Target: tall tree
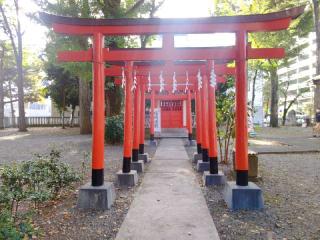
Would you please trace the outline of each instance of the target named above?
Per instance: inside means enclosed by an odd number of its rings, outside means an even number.
[[[299,55],[301,48],[297,47],[292,47],[297,45],[297,38],[306,36],[312,30],[312,15],[310,11],[307,11],[303,16],[295,20],[291,25],[289,29],[277,32],[265,33],[255,33],[249,34],[249,40],[252,44],[253,47],[281,47],[285,49],[287,54],[285,59],[288,59]],[[300,1],[298,0],[286,0],[280,1],[268,0],[264,1],[254,0],[248,3],[244,1],[227,0],[215,0],[216,6],[216,13],[220,15],[225,14],[230,15],[241,14],[267,13],[281,10],[299,5]],[[278,116],[279,94],[279,82],[277,72],[279,67],[288,62],[281,60],[272,59],[268,60],[258,60],[262,61],[261,68],[269,76],[270,86],[270,127],[278,127]]]
[[[286,118],[289,111],[293,104],[297,102],[298,98],[303,95],[306,91],[307,90],[300,89],[297,91],[295,96],[290,100],[288,99],[289,97],[289,93],[290,79],[287,80],[289,81],[282,82],[280,85],[280,91],[283,96],[283,110],[282,121],[282,125],[285,126],[286,122]]]
[[[1,42],[0,45],[0,129],[4,129],[4,61],[5,51],[6,51],[4,42]]]
[[[73,76],[77,76],[79,89],[79,108],[80,118],[79,122],[80,128],[80,134],[87,134],[91,133],[91,116],[90,112],[91,108],[91,96],[90,92],[91,72],[92,68],[89,63],[67,63],[58,65],[69,71]],[[59,15],[78,17],[92,17],[91,9],[88,0],[76,0],[70,1],[64,0],[53,3],[47,0],[34,0],[44,11]],[[50,40],[45,49],[47,60],[47,66],[53,63],[57,64],[55,58],[57,50],[69,49],[76,50],[84,50],[89,47],[89,43],[87,37],[65,37],[57,35],[50,31],[47,36]]]
[[[86,0],[60,1],[53,3],[47,0],[33,0],[36,2],[46,11],[55,14],[68,16],[94,18],[101,15],[105,18],[112,18],[135,17],[148,15],[150,11],[154,14],[159,8],[162,1],[158,3],[154,0],[127,0],[123,1],[119,0],[102,0],[98,1]],[[90,64],[81,63],[73,64],[70,63],[61,65],[70,71],[72,75],[78,76],[80,80],[79,84],[80,106],[80,133],[89,133],[90,129],[90,102],[91,98],[90,93],[91,68]],[[49,34],[51,46],[47,46],[47,51],[52,56],[54,56],[57,49],[61,50],[64,48],[79,50],[80,49],[87,49],[89,44],[86,38],[74,37],[63,37],[55,35],[51,32]],[[121,113],[122,101],[122,92],[119,86],[114,85],[112,78],[106,78],[106,109],[107,115],[115,115]],[[130,46],[132,39],[124,37],[106,37],[106,45],[111,48]],[[51,57],[48,62],[52,62],[55,60]]]
[[[319,76],[320,74],[320,28],[319,9],[319,1],[317,0],[312,0],[313,6],[314,26],[315,31],[316,35],[316,59],[317,63],[316,70],[316,75]],[[320,81],[317,81],[315,85],[314,100],[314,110],[319,109],[320,109]]]
[[[72,109],[72,115],[74,114],[74,110],[78,103],[77,98],[78,100],[78,79],[72,76],[69,71],[66,70],[62,67],[51,65],[47,68],[47,79],[45,85],[47,85],[44,92],[46,96],[50,96],[54,102],[57,108],[61,114],[62,122],[62,128],[65,129],[65,112],[67,107],[71,105]]]
[[[17,67],[18,77],[17,81],[18,95],[19,117],[19,131],[27,131],[25,116],[24,101],[24,88],[23,90],[24,85],[23,66],[23,62],[22,33],[20,19],[20,11],[19,0],[13,0],[15,16],[15,24],[10,24],[3,3],[0,3],[0,10],[3,20],[4,28],[10,39],[11,43],[14,53]]]
[[[252,115],[250,116],[254,116],[255,111],[255,107],[256,93],[257,80],[261,80],[261,73],[262,71],[261,66],[262,62],[260,61],[249,61],[248,64],[248,69],[250,69],[249,73],[248,74],[248,82],[249,86],[251,83],[251,98],[250,103],[251,101],[251,107]]]

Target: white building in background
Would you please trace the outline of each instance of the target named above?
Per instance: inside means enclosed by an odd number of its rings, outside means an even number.
[[[310,116],[312,115],[313,107],[314,88],[313,86],[312,79],[316,73],[316,37],[314,32],[311,32],[307,38],[299,39],[298,44],[304,47],[300,54],[300,56],[290,59],[288,67],[279,68],[278,72],[279,82],[284,83],[289,82],[288,95],[288,102],[294,99],[300,91],[306,92],[299,97],[297,101],[292,107],[289,111],[294,110],[298,112],[301,112]],[[282,115],[284,98],[280,92],[279,105],[279,110],[280,116]]]
[[[25,113],[26,117],[49,117],[53,116],[53,106],[52,101],[50,98],[46,98],[40,101],[31,103],[32,102],[25,103]],[[5,117],[11,117],[12,115],[11,110],[12,112],[11,105],[12,104],[6,103],[4,109],[4,113]],[[19,117],[18,102],[14,102],[13,105],[13,109],[15,117]]]
[[[26,117],[48,117],[52,116],[52,102],[50,98],[47,98],[40,102],[28,103],[25,104],[25,109]]]

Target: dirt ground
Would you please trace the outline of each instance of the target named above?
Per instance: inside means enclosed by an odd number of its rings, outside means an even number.
[[[114,183],[116,188],[116,199],[113,207],[108,211],[81,211],[75,208],[80,184],[73,189],[67,192],[57,201],[48,203],[40,208],[40,212],[35,215],[35,223],[41,234],[40,239],[54,239],[58,240],[67,239],[114,239],[121,225],[133,199],[135,190],[140,184],[143,175],[139,175],[139,183],[136,187],[127,189],[122,189],[117,186],[115,177],[117,171],[121,169],[122,165],[122,145],[112,146],[106,145],[105,150],[105,180]],[[0,164],[10,164],[14,162],[19,162],[32,159],[33,154],[38,153],[47,153],[53,148],[61,151],[63,160],[72,166],[77,169],[81,169],[82,164],[86,165],[87,178],[83,183],[90,181],[90,167],[91,135],[79,135],[79,128],[69,128],[64,130],[60,128],[30,128],[28,132],[24,133],[20,133],[13,129],[0,131]],[[156,148],[145,146],[145,149],[152,157],[155,152]]]
[[[303,239],[320,239],[320,153],[307,152],[311,149],[315,150],[320,149],[320,138],[315,139],[309,134],[310,129],[296,128],[284,128],[276,129],[264,128],[257,131],[256,144],[252,142],[249,147],[257,151],[268,152],[279,151],[279,154],[259,154],[259,164],[261,180],[257,184],[262,188],[265,201],[265,210],[260,212],[248,212],[244,211],[234,212],[228,210],[222,198],[220,187],[203,188],[204,195],[221,239]],[[60,200],[45,205],[36,217],[36,223],[42,233],[42,239],[114,239],[134,197],[135,188],[124,190],[116,187],[117,198],[114,207],[109,211],[102,212],[80,211],[75,208],[78,185],[75,189],[62,196]],[[47,153],[53,148],[61,150],[64,161],[79,169],[84,162],[89,173],[90,167],[91,135],[79,135],[77,128],[64,130],[57,128],[31,128],[27,133],[19,133],[15,130],[8,130],[0,131],[0,164],[18,162],[32,158],[33,153]],[[105,146],[105,180],[115,182],[115,173],[121,168],[122,146]],[[305,149],[304,153],[296,153],[284,154],[288,150]],[[146,146],[146,150],[152,156],[156,149]],[[196,148],[187,148],[188,153],[191,158]],[[220,166],[226,172],[230,170],[230,166]],[[269,142],[281,143],[274,145]],[[199,180],[201,183],[201,175],[199,174]]]
[[[272,141],[277,141],[286,144],[277,146],[277,150],[280,154],[259,154],[259,171],[261,178],[257,185],[262,189],[265,202],[265,208],[262,212],[256,211],[251,212],[245,211],[241,211],[233,212],[228,209],[222,197],[222,187],[203,187],[203,191],[210,211],[220,236],[221,240],[256,239],[283,239],[320,240],[320,153],[307,153],[310,146],[320,150],[320,139],[312,139],[309,133],[310,129],[294,128],[285,128],[275,129],[265,128],[259,130],[257,139],[261,140],[259,147],[265,151],[274,151],[274,146],[268,143]],[[303,153],[285,154],[283,153],[288,150],[287,145],[293,146],[290,150],[294,148],[307,150]],[[228,173],[232,167],[224,165],[219,167]],[[195,149],[187,149],[191,159]],[[199,174],[199,181],[201,182],[201,174]],[[233,179],[229,175],[229,180]],[[265,145],[261,144],[265,141]]]

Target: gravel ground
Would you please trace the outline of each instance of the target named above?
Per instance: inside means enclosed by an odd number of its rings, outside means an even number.
[[[131,203],[134,197],[134,192],[141,182],[143,175],[139,176],[139,183],[136,187],[127,189],[122,189],[117,186],[115,177],[116,172],[121,169],[122,163],[122,146],[111,146],[107,145],[105,148],[105,180],[110,181],[115,183],[116,191],[116,198],[114,206],[109,211],[81,211],[75,208],[76,204],[79,186],[75,186],[75,190],[71,190],[65,193],[58,201],[49,203],[41,208],[39,214],[36,215],[35,221],[42,234],[42,239],[106,239],[114,239],[125,217]],[[60,128],[31,128],[27,133],[20,133],[12,129],[0,131],[0,164],[6,164],[31,159],[34,153],[47,153],[53,148],[61,151],[64,160],[75,168],[79,169],[84,162],[88,176],[86,181],[90,181],[90,157],[84,156],[90,154],[91,148],[91,135],[79,135],[79,129],[76,128],[63,130]],[[150,147],[146,145],[145,150],[152,157],[157,149],[154,147]]]
[[[250,148],[251,149],[257,152],[262,152],[266,153],[271,152],[275,153],[282,152],[306,152],[310,151],[315,152],[320,152],[320,137],[314,138],[312,132],[312,127],[305,128],[301,127],[291,127],[271,128],[267,127],[265,128],[261,128],[257,130],[257,137],[253,138],[249,140]]]
[[[222,240],[228,239],[283,239],[320,240],[320,154],[316,153],[305,153],[303,154],[279,154],[259,155],[259,168],[261,179],[257,184],[262,190],[264,195],[265,205],[264,211],[241,211],[233,212],[228,209],[221,195],[222,187],[204,187],[202,188],[213,219]],[[305,131],[297,133],[295,128],[283,129],[273,130],[271,134],[269,129],[264,129],[259,133],[261,138],[268,139],[281,139],[285,142],[298,142],[297,138],[302,139],[310,136],[304,135]],[[231,181],[233,176],[230,173],[230,166],[219,166],[226,174]],[[196,148],[187,148],[188,155],[191,159]],[[202,185],[201,175],[198,173],[199,181]],[[286,137],[280,137],[283,132],[285,132]],[[264,135],[264,132],[269,133]]]

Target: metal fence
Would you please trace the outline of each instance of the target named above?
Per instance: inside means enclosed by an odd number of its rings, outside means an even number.
[[[26,117],[26,121],[27,127],[47,127],[62,126],[62,117]],[[19,122],[19,118],[18,117],[14,118],[9,117],[5,117],[4,120],[4,127],[7,128],[17,127]],[[79,118],[74,116],[73,121],[73,126],[79,126]],[[65,125],[70,125],[70,121],[71,121],[70,117],[65,117],[64,120]]]

